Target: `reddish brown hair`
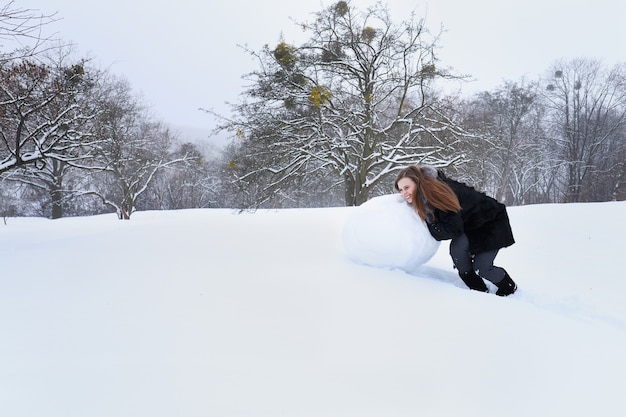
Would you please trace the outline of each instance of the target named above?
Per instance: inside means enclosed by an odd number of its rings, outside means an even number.
[[[461,206],[457,197],[453,190],[444,182],[439,180],[434,169],[431,169],[436,176],[426,173],[424,169],[414,164],[403,169],[397,174],[394,186],[399,192],[398,182],[404,178],[409,178],[417,184],[415,195],[413,195],[412,204],[418,213],[421,219],[425,220],[427,216],[433,211],[426,203],[437,209],[445,211],[457,212],[461,210]]]

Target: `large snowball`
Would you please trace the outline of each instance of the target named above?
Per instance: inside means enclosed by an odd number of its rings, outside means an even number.
[[[426,226],[419,217],[414,209],[398,194],[393,194],[373,198],[360,206],[353,209],[348,215],[345,222],[342,236],[345,249],[349,258],[353,261],[376,267],[400,269],[408,272],[412,272],[432,258],[439,246],[439,242],[432,238]]]

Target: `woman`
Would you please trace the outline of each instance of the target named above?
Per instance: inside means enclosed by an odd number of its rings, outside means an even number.
[[[450,239],[450,256],[462,280],[472,290],[489,292],[483,279],[490,281],[498,288],[496,295],[503,296],[513,294],[518,288],[505,269],[492,265],[499,249],[513,245],[514,240],[505,206],[494,199],[468,185],[447,178],[441,171],[429,166],[412,166],[402,169],[396,177],[395,187],[407,202],[415,208],[421,219],[425,221],[432,236],[438,241]]]

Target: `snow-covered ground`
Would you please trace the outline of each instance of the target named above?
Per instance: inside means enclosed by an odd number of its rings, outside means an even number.
[[[432,258],[414,274],[361,265],[347,259],[341,237],[344,221],[354,208],[280,210],[238,214],[228,210],[197,210],[135,213],[130,221],[118,221],[115,215],[64,219],[10,218],[0,225],[2,272],[0,279],[0,415],[10,417],[270,417],[561,416],[626,416],[626,277],[624,270],[626,239],[626,202],[512,207],[509,212],[517,243],[499,254],[496,264],[506,267],[521,289],[508,299],[466,290],[452,268],[444,242]]]

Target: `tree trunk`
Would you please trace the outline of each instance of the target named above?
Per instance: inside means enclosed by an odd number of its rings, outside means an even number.
[[[63,217],[62,194],[61,190],[55,188],[51,191],[52,209],[52,219],[58,219]]]

